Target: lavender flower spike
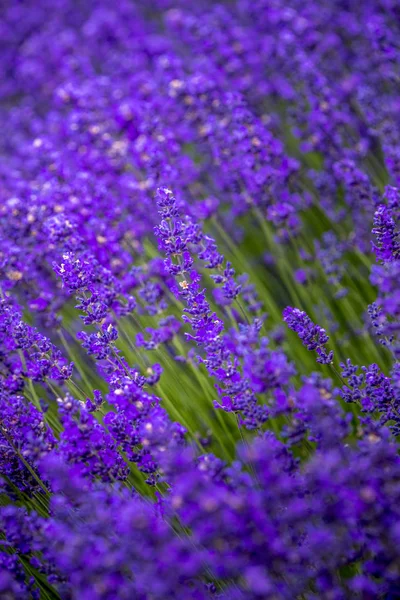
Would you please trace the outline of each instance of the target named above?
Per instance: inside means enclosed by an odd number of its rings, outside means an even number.
[[[297,308],[295,308],[288,306],[283,310],[283,319],[291,330],[296,332],[306,348],[311,351],[315,350],[318,354],[317,361],[322,364],[330,364],[333,360],[333,351],[327,351],[324,346],[328,342],[329,338],[324,329],[313,323],[306,313]]]

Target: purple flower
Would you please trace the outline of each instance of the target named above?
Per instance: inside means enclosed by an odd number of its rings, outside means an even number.
[[[324,364],[330,364],[333,360],[333,351],[327,352],[324,347],[329,339],[324,329],[313,323],[306,313],[296,308],[286,307],[283,313],[284,320],[290,329],[296,332],[305,347],[311,351],[316,351],[318,355],[317,362]]]
[[[371,232],[375,234],[378,245],[374,245],[374,249],[378,260],[384,263],[387,262],[391,262],[400,259],[400,233],[397,228],[395,220],[391,209],[384,205],[380,205],[375,212],[374,219],[374,227]]]

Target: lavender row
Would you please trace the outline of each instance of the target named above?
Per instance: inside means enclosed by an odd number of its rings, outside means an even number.
[[[397,438],[400,434],[399,156],[398,151],[398,5],[390,0],[370,0],[360,3],[241,0],[231,3],[135,2],[30,2],[6,5],[0,25],[2,64],[7,65],[0,87],[1,152],[0,183],[0,597],[87,600],[191,598],[196,599],[397,598],[400,587],[398,552],[400,473]]]

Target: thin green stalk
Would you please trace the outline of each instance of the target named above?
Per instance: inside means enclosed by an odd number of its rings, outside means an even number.
[[[32,396],[32,402],[37,409],[41,411],[40,401],[33,384],[32,380],[26,375],[24,379],[28,382],[28,386]],[[26,362],[25,357],[21,348],[18,352],[23,368],[25,373],[27,373],[27,366]]]
[[[81,360],[77,359],[75,354],[70,347],[61,329],[59,329],[57,333],[58,333],[60,340],[66,351],[68,355],[74,364],[74,368],[76,368],[78,372],[86,386],[88,390],[92,390],[92,386],[89,381],[81,365]]]

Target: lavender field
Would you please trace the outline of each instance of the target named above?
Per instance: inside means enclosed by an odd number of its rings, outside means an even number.
[[[0,5],[0,331],[0,600],[400,600],[400,3],[395,0],[195,0],[1,0]]]

